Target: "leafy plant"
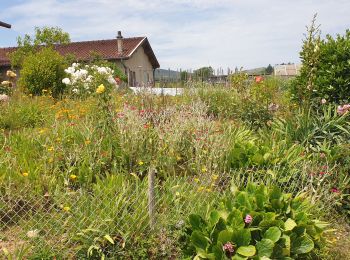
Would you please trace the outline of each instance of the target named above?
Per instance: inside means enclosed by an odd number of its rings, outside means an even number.
[[[292,259],[314,255],[315,248],[321,248],[325,245],[324,231],[328,224],[313,218],[308,211],[310,204],[302,194],[293,198],[290,194],[285,194],[276,186],[270,188],[262,185],[257,185],[250,183],[245,190],[235,191],[224,198],[217,209],[213,209],[204,217],[192,213],[188,219],[188,225],[185,231],[184,239],[185,239],[183,252],[186,257],[195,257],[195,259],[243,259],[274,258]]]
[[[51,92],[54,97],[57,97],[64,92],[65,86],[62,82],[64,75],[64,68],[65,66],[64,57],[62,56],[56,51],[50,48],[42,48],[38,53],[30,54],[24,59],[22,68],[20,72],[21,76],[18,82],[19,86],[20,86],[27,92],[34,95],[41,95],[46,93]]]

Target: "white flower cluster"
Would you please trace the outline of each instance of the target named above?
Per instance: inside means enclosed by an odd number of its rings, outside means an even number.
[[[116,86],[117,84],[113,76],[114,71],[111,68],[102,66],[100,67],[96,65],[86,65],[84,66],[78,63],[74,63],[64,71],[68,74],[68,77],[63,79],[62,82],[63,83],[71,88],[72,93],[79,95],[82,94],[89,94],[93,93],[97,85],[102,83],[94,82],[99,78],[103,78],[111,84]]]

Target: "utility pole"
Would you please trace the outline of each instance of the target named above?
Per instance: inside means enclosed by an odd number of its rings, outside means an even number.
[[[0,21],[0,27],[2,27],[9,28],[10,30],[11,26],[11,25]]]

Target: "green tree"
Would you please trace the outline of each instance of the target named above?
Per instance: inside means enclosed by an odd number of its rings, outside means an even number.
[[[12,52],[9,56],[11,63],[12,68],[21,68],[23,62],[25,57],[31,54],[38,52],[43,46],[47,47],[52,46],[55,44],[66,44],[70,42],[70,38],[69,34],[65,32],[61,29],[57,27],[44,27],[40,28],[35,26],[35,36],[34,38],[27,34],[22,37],[20,35],[17,39],[17,43],[18,47],[16,51]]]
[[[265,72],[267,72],[265,73],[269,75],[273,74],[274,70],[274,69],[271,65],[270,63],[266,68]]]
[[[65,85],[61,82],[65,74],[64,70],[66,66],[64,57],[50,47],[42,48],[42,49],[35,53],[30,54],[24,58],[21,71],[21,76],[18,82],[19,86],[29,93],[36,95],[40,95],[46,91],[51,92],[54,97],[58,97],[64,91]]]
[[[210,66],[208,67],[203,67],[198,69],[194,71],[194,77],[196,80],[205,81],[209,79],[209,77],[213,76],[214,74],[214,69]]]

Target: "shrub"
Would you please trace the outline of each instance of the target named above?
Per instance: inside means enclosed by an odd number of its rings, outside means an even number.
[[[277,187],[268,188],[262,185],[249,184],[244,191],[235,191],[234,196],[229,195],[224,199],[219,208],[211,211],[205,218],[195,214],[190,215],[188,220],[189,224],[185,232],[184,254],[187,258],[195,256],[199,259],[244,259],[253,258],[294,259],[302,257],[313,256],[315,249],[323,247],[325,240],[323,232],[327,224],[312,218],[308,211],[310,205],[302,195],[293,198],[290,194],[285,194]]]
[[[300,57],[302,61],[302,66],[300,75],[294,80],[291,89],[292,98],[298,101],[306,101],[320,104],[320,101],[327,102],[342,103],[350,101],[349,95],[350,87],[350,80],[348,76],[350,72],[350,30],[347,30],[343,36],[338,34],[335,38],[327,34],[326,39],[321,40],[319,27],[315,25],[316,15],[308,29],[307,37],[304,41]]]
[[[40,95],[47,90],[55,97],[59,96],[64,90],[66,86],[61,82],[64,77],[64,69],[65,65],[64,58],[59,53],[54,50],[50,48],[44,48],[37,53],[28,55],[24,60],[22,68],[20,72],[21,76],[19,80],[19,85],[26,91],[32,94],[36,95]]]
[[[349,76],[350,72],[350,30],[347,30],[344,36],[338,34],[335,39],[328,34],[325,40],[321,41],[319,51],[320,58],[316,74],[315,83],[315,88],[313,94],[313,98],[324,99],[328,101],[337,103],[350,102],[350,80]]]

